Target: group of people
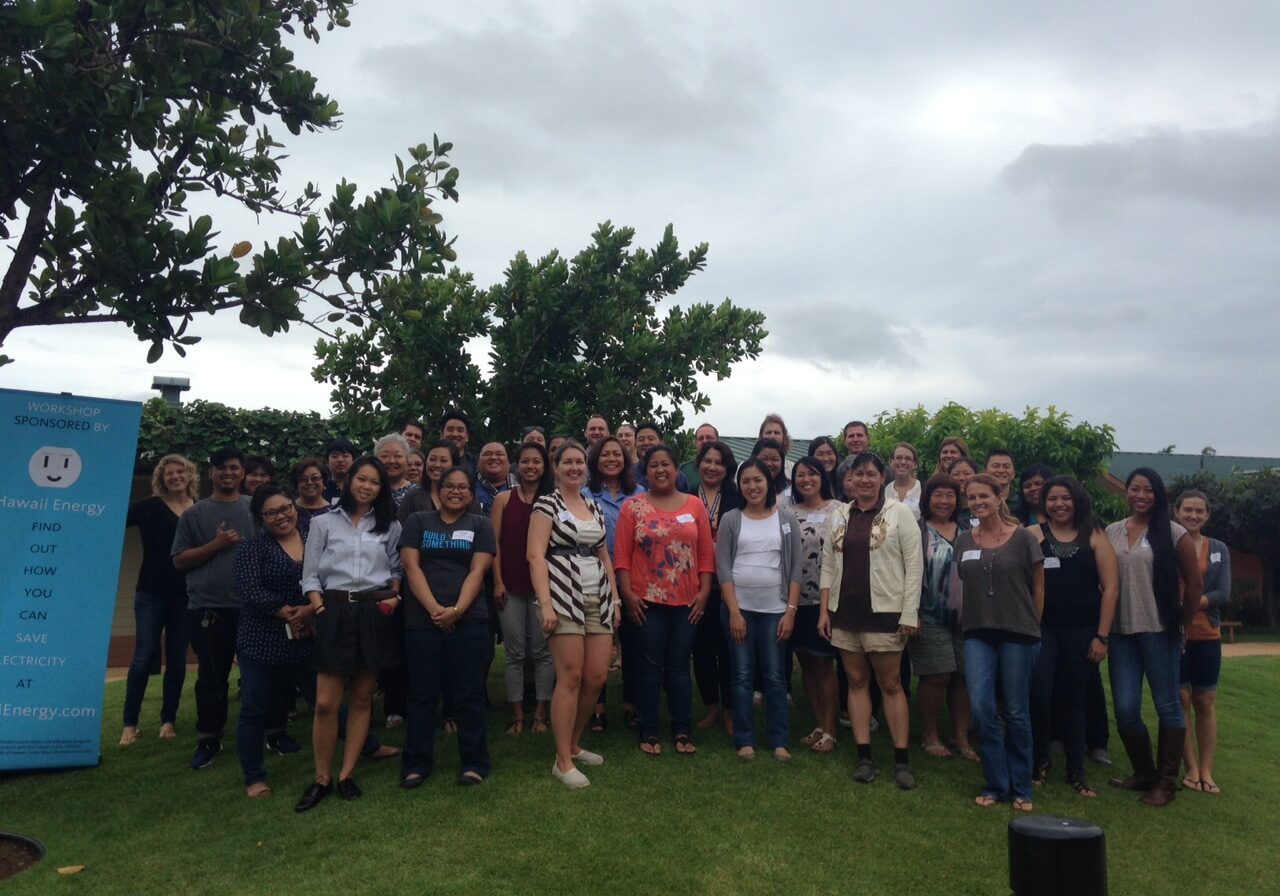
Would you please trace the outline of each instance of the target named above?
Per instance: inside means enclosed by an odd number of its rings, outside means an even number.
[[[269,795],[263,751],[297,752],[286,725],[300,696],[312,705],[315,778],[295,807],[306,812],[330,794],[356,799],[359,760],[400,757],[400,787],[415,790],[433,774],[436,731],[457,733],[461,786],[479,785],[489,774],[487,678],[500,639],[510,735],[552,733],[555,778],[571,789],[590,784],[583,770],[605,762],[583,739],[607,727],[605,682],[616,656],[621,667],[623,721],[649,756],[696,753],[695,732],[723,724],[744,761],[764,746],[780,762],[791,759],[791,680],[795,658],[814,728],[798,742],[817,754],[833,752],[843,722],[856,744],[853,780],[869,784],[882,775],[870,738],[882,717],[893,748],[889,777],[902,790],[917,786],[910,755],[909,685],[917,675],[922,750],[981,763],[985,782],[975,802],[1033,810],[1033,787],[1050,777],[1052,741],[1063,743],[1067,782],[1083,797],[1097,796],[1084,774],[1087,752],[1104,761],[1107,725],[1098,664],[1108,658],[1117,728],[1133,772],[1112,782],[1158,807],[1172,800],[1183,759],[1185,787],[1214,794],[1219,611],[1230,595],[1229,550],[1202,532],[1212,509],[1203,493],[1182,492],[1171,513],[1164,484],[1153,469],[1135,469],[1125,484],[1130,516],[1102,529],[1082,483],[1034,463],[1017,476],[1012,454],[993,448],[979,464],[961,437],[944,439],[927,480],[916,447],[899,442],[885,459],[870,449],[870,427],[855,420],[842,429],[843,445],[821,436],[796,460],[783,418],[767,415],[749,457],[740,461],[710,423],[695,430],[696,457],[683,463],[654,422],[616,427],[594,414],[579,440],[528,426],[514,452],[493,441],[471,456],[469,419],[446,413],[432,443],[417,420],[378,440],[367,455],[342,438],[293,465],[283,488],[269,462],[227,447],[209,458],[210,497],[199,500],[195,465],[177,454],[161,458],[152,477],[153,495],[130,508],[145,549],[136,598],[137,650],[128,678],[121,745],[135,742],[146,677],[159,669],[161,632],[167,648],[160,737],[172,738],[189,640],[198,660],[195,769],[207,766],[222,749],[233,660],[241,676],[236,745],[249,797]],[[404,750],[381,744],[371,730],[372,705],[381,686],[387,728],[405,726]],[[1160,721],[1155,750],[1139,713],[1145,676]],[[659,709],[665,691],[671,741],[663,743]],[[695,680],[707,714],[694,724],[692,694]],[[939,733],[944,705],[951,713],[949,743]],[[336,778],[331,768],[340,738],[344,746]],[[757,738],[756,705],[763,703],[764,725]]]

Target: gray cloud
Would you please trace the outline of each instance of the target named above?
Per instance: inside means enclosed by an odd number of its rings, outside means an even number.
[[[1127,199],[1156,197],[1178,199],[1271,216],[1280,214],[1280,181],[1275,172],[1280,153],[1280,118],[1251,128],[1189,131],[1174,127],[1160,128],[1130,139],[1075,145],[1032,144],[1001,171],[1002,182],[1017,192],[1044,191],[1056,204],[1072,210],[1111,205]]]

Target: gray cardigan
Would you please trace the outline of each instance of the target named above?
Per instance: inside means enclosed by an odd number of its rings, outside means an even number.
[[[787,604],[790,584],[802,582],[803,556],[799,521],[791,510],[779,507],[777,516],[782,533],[781,544],[780,595],[783,602]],[[733,584],[733,570],[741,530],[742,510],[734,509],[723,514],[716,535],[716,556],[717,576],[722,584]]]
[[[1203,595],[1210,603],[1205,612],[1210,623],[1216,628],[1220,627],[1220,611],[1230,600],[1232,587],[1231,576],[1231,564],[1229,548],[1220,540],[1209,538],[1210,560],[1203,584]]]

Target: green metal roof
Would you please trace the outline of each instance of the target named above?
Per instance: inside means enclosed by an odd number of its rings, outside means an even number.
[[[1114,452],[1109,463],[1109,473],[1122,481],[1137,467],[1151,467],[1167,482],[1181,475],[1189,475],[1205,469],[1220,478],[1242,473],[1249,473],[1270,468],[1280,468],[1280,458],[1253,457],[1218,455],[1170,454],[1133,452]]]

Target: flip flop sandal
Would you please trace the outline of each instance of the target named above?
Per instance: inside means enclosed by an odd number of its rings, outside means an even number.
[[[939,741],[923,742],[921,747],[927,755],[937,758],[952,758],[953,754],[946,746]]]
[[[809,746],[810,751],[815,753],[824,754],[834,752],[837,741],[833,736],[824,732],[819,739]]]
[[[511,725],[506,730],[506,734],[512,736],[517,736],[522,734],[524,730],[525,722],[524,718],[520,718],[512,721]]]
[[[688,735],[682,734],[674,737],[674,745],[676,753],[682,755],[692,755],[697,752],[697,748],[691,741]]]
[[[974,798],[974,803],[978,806],[984,808],[990,808],[996,805],[998,801],[995,796],[983,793]]]
[[[1199,792],[1203,791],[1203,782],[1198,779],[1193,779],[1189,776],[1182,778],[1181,787],[1186,790],[1195,791]]]
[[[1200,783],[1200,790],[1204,793],[1214,795],[1220,795],[1222,792],[1221,788],[1214,782],[1201,780]]]
[[[958,754],[961,758],[967,761],[977,763],[981,763],[981,758],[978,752],[971,747],[967,747],[959,749]]]
[[[535,716],[532,723],[532,733],[536,735],[541,734],[545,734],[549,731],[548,727],[547,720],[543,718]]]
[[[642,739],[640,743],[640,751],[647,755],[655,757],[661,755],[661,745],[659,739],[655,736],[651,736]]]
[[[817,743],[821,737],[823,737],[825,732],[819,727],[815,727],[811,732],[800,739],[800,743],[805,746],[810,747]]]
[[[1018,798],[1012,801],[1012,807],[1015,811],[1025,813],[1030,813],[1034,811],[1034,805],[1032,801]]]

